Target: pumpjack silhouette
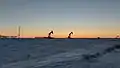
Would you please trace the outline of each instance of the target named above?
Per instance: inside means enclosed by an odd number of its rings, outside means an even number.
[[[119,34],[116,36],[116,40],[117,39],[120,37]]]
[[[53,39],[53,37],[51,37],[51,34],[55,34],[53,33],[55,32],[51,31],[48,33],[48,37],[43,37],[49,39]]]
[[[55,33],[52,31],[48,33],[48,38],[51,39],[54,37],[50,37],[52,36],[50,35]]]
[[[68,38],[71,38],[71,36],[73,33],[74,32],[70,32],[68,36]]]

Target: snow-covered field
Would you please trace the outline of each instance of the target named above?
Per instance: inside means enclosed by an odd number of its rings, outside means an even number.
[[[120,39],[0,39],[0,68],[120,68]]]

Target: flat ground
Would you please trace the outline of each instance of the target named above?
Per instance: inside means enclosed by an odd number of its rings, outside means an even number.
[[[111,48],[109,47],[120,46],[120,39],[0,39],[0,68],[120,68],[120,49],[118,48],[115,49],[110,51],[106,51],[106,49],[107,49]],[[89,59],[84,56],[85,55],[89,55],[87,56],[93,55],[96,57],[89,57]],[[95,56],[96,53],[99,53],[100,55]]]

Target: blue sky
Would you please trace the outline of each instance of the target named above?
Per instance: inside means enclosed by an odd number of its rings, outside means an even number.
[[[117,34],[120,33],[120,1],[118,0],[0,0],[0,33],[7,35],[16,35],[16,30],[19,25],[23,28],[22,31],[23,36],[46,36],[46,34],[49,30],[53,30],[55,31],[57,35],[55,36],[60,37],[66,36],[67,33],[68,35],[68,32],[73,31],[76,33],[76,37],[85,37],[83,36],[90,37],[102,36],[104,37],[108,36],[112,37]]]

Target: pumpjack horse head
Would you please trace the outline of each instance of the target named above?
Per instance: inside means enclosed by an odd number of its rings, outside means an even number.
[[[48,38],[52,38],[51,35],[52,34],[54,34],[54,32],[52,31],[48,33]]]
[[[68,38],[71,38],[71,36],[73,33],[74,32],[70,32],[68,36]]]

